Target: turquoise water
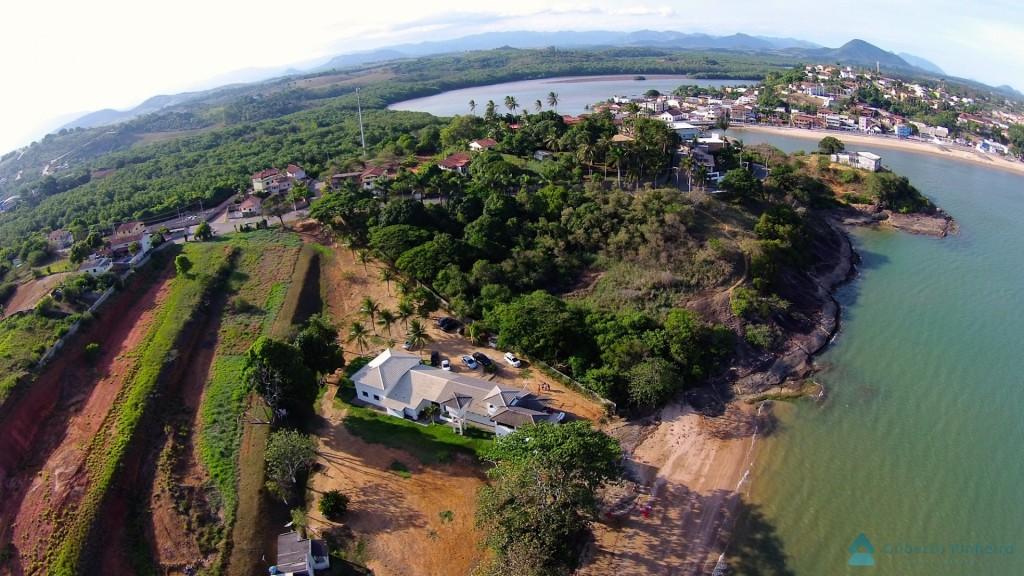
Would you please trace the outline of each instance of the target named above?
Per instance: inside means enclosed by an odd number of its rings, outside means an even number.
[[[826,401],[778,405],[781,429],[761,444],[750,495],[769,529],[773,526],[790,570],[797,575],[841,574],[934,575],[1024,574],[1024,353],[1024,177],[938,157],[885,149],[851,147],[880,153],[884,164],[903,174],[959,221],[961,234],[941,240],[896,232],[859,229],[852,235],[863,260],[858,278],[837,293],[844,307],[842,331],[833,346],[817,360],[826,368],[817,377],[828,389]],[[874,546],[874,567],[848,567],[848,545],[863,532]],[[815,148],[814,140],[746,133],[738,135],[748,143],[767,141],[789,151]]]
[[[497,104],[499,114],[508,112],[503,105],[505,96],[514,96],[521,107],[533,113],[536,99],[542,100],[544,109],[548,108],[546,99],[549,92],[555,91],[559,96],[558,111],[565,114],[580,114],[586,107],[614,96],[635,96],[654,89],[667,94],[683,84],[720,87],[757,83],[752,80],[700,80],[678,76],[669,77],[656,75],[642,81],[619,77],[550,78],[514,82],[455,90],[432,96],[404,101],[391,105],[390,109],[428,112],[440,116],[447,116],[470,113],[468,102],[472,99],[477,103],[476,114],[483,115],[487,100],[492,100]]]

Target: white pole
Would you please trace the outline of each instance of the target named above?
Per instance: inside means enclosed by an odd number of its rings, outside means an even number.
[[[356,88],[357,103],[357,107],[359,123],[361,140],[361,144],[363,151],[363,155],[365,159],[366,154],[366,150],[365,137],[363,128],[363,124],[361,110],[361,101],[359,95],[359,90],[360,89]]]

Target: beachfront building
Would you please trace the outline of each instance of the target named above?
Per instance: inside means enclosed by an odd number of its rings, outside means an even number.
[[[830,158],[832,162],[855,167],[873,172],[878,172],[881,168],[881,157],[875,154],[868,152],[843,152],[838,154],[832,154]]]

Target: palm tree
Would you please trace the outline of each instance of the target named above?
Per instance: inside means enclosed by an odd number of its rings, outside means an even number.
[[[412,348],[417,348],[422,347],[430,338],[426,330],[418,319],[413,319],[409,324],[407,335],[407,338]]]
[[[624,155],[622,148],[613,144],[609,149],[606,158],[614,162],[617,169],[617,187],[621,188],[621,182],[622,172],[621,165]]]
[[[394,270],[388,267],[381,268],[379,279],[386,282],[388,293],[390,296],[390,282],[396,278]]]
[[[543,108],[543,104],[541,100],[537,99],[534,104],[534,107],[537,113],[541,112]]]
[[[474,99],[470,99],[468,104],[471,112],[471,114],[475,114],[476,107],[476,103]]]
[[[516,110],[519,106],[517,100],[512,96],[506,96],[504,102],[506,108],[514,115]]]
[[[365,327],[362,323],[353,321],[350,327],[347,337],[347,343],[355,343],[358,347],[361,354],[368,343],[368,335]]]
[[[380,311],[380,305],[374,300],[371,297],[367,296],[362,301],[360,309],[360,313],[369,318],[371,323],[374,325],[377,313]]]
[[[705,184],[708,172],[707,168],[701,164],[696,167],[695,171],[697,180],[701,190],[703,191],[705,188]]]
[[[410,301],[404,299],[399,302],[397,308],[397,318],[402,321],[404,326],[408,327],[408,320],[415,315],[415,307]]]
[[[378,318],[377,325],[385,328],[389,338],[391,335],[390,329],[392,325],[396,320],[396,316],[394,312],[389,309],[382,309],[377,314]]]
[[[370,259],[369,253],[365,250],[359,250],[356,254],[358,261],[363,264],[365,272],[368,272],[367,264]]]
[[[687,177],[687,191],[692,190],[692,180],[693,164],[693,160],[692,156],[688,155],[681,160],[681,164],[680,168],[684,171]]]
[[[493,100],[488,100],[485,109],[485,121],[490,122],[494,120],[496,116],[496,105]]]
[[[557,111],[557,106],[559,101],[558,94],[551,90],[547,96],[547,102],[549,106]]]

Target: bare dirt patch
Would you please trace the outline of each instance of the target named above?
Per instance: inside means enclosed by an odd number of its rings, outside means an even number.
[[[476,463],[458,457],[448,464],[427,467],[419,464],[416,458],[402,451],[368,443],[349,433],[343,423],[344,411],[333,403],[336,389],[333,385],[323,398],[321,413],[325,421],[318,435],[321,470],[310,478],[309,516],[311,529],[316,532],[335,530],[342,525],[351,530],[356,538],[365,543],[366,564],[376,575],[431,576],[438,574],[469,574],[482,558],[481,536],[474,527],[475,500],[477,491],[484,483],[483,472]],[[317,506],[322,492],[338,489],[350,498],[349,509],[341,525],[328,521],[319,514]],[[408,479],[390,470],[397,461],[409,470]]]
[[[84,493],[87,486],[86,462],[90,442],[100,428],[123,385],[137,361],[133,353],[148,332],[157,310],[168,293],[168,274],[164,274],[133,300],[127,299],[124,309],[109,308],[103,313],[116,316],[117,320],[104,335],[100,357],[90,369],[79,354],[71,353],[55,362],[34,386],[52,385],[48,378],[60,382],[61,397],[55,410],[42,427],[40,436],[35,439],[33,452],[19,474],[8,480],[0,507],[0,524],[7,526],[16,555],[8,569],[14,575],[37,573],[42,567],[43,556],[55,527],[53,520],[57,512],[75,505]]]
[[[29,281],[20,285],[12,296],[0,317],[1,318],[20,312],[32,309],[44,297],[60,284],[70,273],[65,272],[51,275]]]

